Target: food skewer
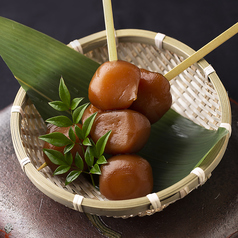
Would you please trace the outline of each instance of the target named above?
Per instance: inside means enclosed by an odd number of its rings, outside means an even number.
[[[113,61],[118,59],[117,57],[117,53],[115,35],[114,24],[113,17],[111,0],[103,0],[103,5],[105,24],[107,36],[108,51],[109,57],[109,61]]]
[[[36,170],[39,171],[48,166],[46,162],[45,162]]]
[[[201,48],[189,57],[183,61],[163,76],[169,80],[169,81],[174,78],[181,73],[190,66],[198,61],[208,54],[216,48],[222,44],[233,36],[238,33],[238,22],[231,27],[222,33],[214,39]]]

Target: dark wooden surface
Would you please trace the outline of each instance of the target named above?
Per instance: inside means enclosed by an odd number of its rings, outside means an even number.
[[[184,198],[172,204],[161,212],[155,214],[151,216],[125,219],[119,219],[102,217],[102,221],[110,228],[120,233],[122,238],[129,238],[133,237],[144,238],[148,237],[179,238],[226,238],[238,230],[238,118],[238,105],[232,102],[232,108],[233,122],[232,126],[233,132],[226,152],[221,162],[213,172],[211,178],[202,186],[192,192]],[[70,209],[52,200],[42,193],[34,186],[23,172],[17,159],[12,145],[10,133],[10,106],[0,112],[0,173],[1,177],[0,184],[0,229],[2,229],[7,225],[12,226],[11,237],[18,238],[43,238],[47,237],[51,238],[80,237],[104,237],[99,230],[94,227],[86,215]],[[0,231],[0,238],[4,237],[4,233]],[[232,238],[238,237],[234,234]]]

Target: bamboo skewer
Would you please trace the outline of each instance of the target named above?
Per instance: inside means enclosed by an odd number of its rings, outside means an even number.
[[[218,36],[200,49],[193,54],[178,65],[174,68],[164,75],[169,81],[181,73],[190,66],[195,63],[201,59],[206,55],[212,51],[226,41],[236,34],[238,33],[238,22]]]
[[[108,51],[109,57],[109,61],[113,61],[118,59],[117,57],[117,53],[115,35],[114,24],[113,17],[111,0],[103,0],[103,5],[105,24],[107,36]]]
[[[48,166],[46,162],[45,162],[36,170],[39,171],[44,168]]]

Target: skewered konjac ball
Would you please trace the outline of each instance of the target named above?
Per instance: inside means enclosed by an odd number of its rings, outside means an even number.
[[[111,200],[131,199],[141,197],[146,195],[152,192],[153,186],[153,180],[152,169],[148,161],[137,155],[131,154],[120,155],[114,156],[108,159],[108,163],[101,166],[101,175],[99,178],[99,184],[100,192],[107,198]]]
[[[82,123],[84,123],[87,118],[93,114],[97,112],[97,117],[101,112],[105,112],[97,108],[92,104],[90,104],[86,109],[83,114],[82,119]]]
[[[147,117],[152,124],[156,122],[170,109],[172,102],[172,97],[170,91],[170,83],[163,75],[159,73],[153,72],[143,69],[141,69],[141,77],[139,85],[137,98],[130,107],[130,109],[137,111],[141,113]]]
[[[111,130],[111,133],[104,151],[109,154],[115,154],[134,153],[138,151],[143,148],[149,137],[150,133],[151,126],[149,120],[145,116],[138,112],[127,109],[122,110],[102,111],[99,110],[92,127],[90,134],[94,142],[95,142],[108,131]],[[84,120],[93,113],[97,110],[92,104],[86,110],[83,119]]]
[[[47,134],[49,134],[55,132],[59,132],[64,134],[65,136],[69,137],[68,135],[70,127],[58,127],[54,125],[50,124],[48,125]],[[80,156],[84,159],[84,154],[82,148],[79,144],[79,140],[77,136],[75,147],[74,145],[73,149],[71,151],[73,158],[74,158],[77,152],[78,152]],[[44,142],[44,144],[43,148],[48,149],[56,150],[62,153],[63,155],[65,146],[59,147],[53,145],[47,142]],[[59,166],[57,165],[52,163],[51,161],[45,153],[44,154],[44,159],[47,165],[53,172]],[[86,161],[84,164],[84,170],[88,169],[87,168],[86,165]],[[82,128],[82,125],[80,124],[76,124],[81,128]],[[64,174],[63,176],[65,176]]]
[[[138,67],[130,63],[123,61],[117,60],[119,61],[112,61],[103,63],[97,70],[91,80],[88,91],[88,96],[91,103],[98,108],[102,110],[108,110],[123,109],[128,108],[137,97],[138,86],[140,79],[140,71]]]

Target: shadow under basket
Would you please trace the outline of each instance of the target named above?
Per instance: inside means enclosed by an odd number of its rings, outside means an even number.
[[[222,158],[227,146],[229,138],[228,134],[221,139],[212,149],[200,165],[197,173],[191,173],[173,185],[147,196],[135,199],[116,201],[108,201],[84,177],[69,185],[65,186],[62,179],[52,174],[51,170],[47,167],[38,172],[37,169],[44,161],[42,148],[44,141],[38,140],[38,136],[46,133],[46,126],[43,120],[27,96],[24,90],[20,88],[13,105],[11,120],[11,131],[13,143],[18,159],[23,170],[35,186],[52,199],[72,209],[87,213],[104,216],[109,216],[126,218],[136,216],[141,216],[150,215],[163,209],[177,200],[182,198],[199,186],[205,183]],[[170,81],[173,100],[172,109],[184,117],[205,128],[211,130],[217,130],[221,124],[231,125],[231,116],[230,103],[224,88],[213,68],[203,58],[201,60]],[[116,34],[118,57],[119,59],[131,62],[139,67],[165,74],[182,61],[189,56],[194,53],[194,50],[182,43],[172,38],[159,33],[142,30],[117,30]],[[90,58],[100,63],[108,61],[108,57],[106,39],[106,32],[103,31],[72,42],[67,46],[71,47]]]

